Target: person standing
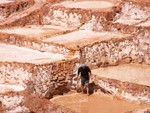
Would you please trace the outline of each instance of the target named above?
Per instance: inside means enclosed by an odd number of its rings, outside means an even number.
[[[81,64],[78,69],[77,76],[78,79],[81,78],[81,85],[82,93],[84,93],[85,88],[87,91],[87,95],[89,92],[89,81],[91,73],[91,71],[89,67],[84,64]]]

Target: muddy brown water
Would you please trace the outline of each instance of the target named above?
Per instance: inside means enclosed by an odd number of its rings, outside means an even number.
[[[54,98],[50,100],[51,102],[57,105],[60,105],[75,111],[77,113],[121,113],[133,110],[138,109],[150,108],[150,106],[146,105],[139,104],[128,102],[123,100],[119,100],[111,96],[106,95],[99,93],[95,93],[89,96],[85,94],[73,93],[75,94],[68,94],[64,96],[59,96]]]

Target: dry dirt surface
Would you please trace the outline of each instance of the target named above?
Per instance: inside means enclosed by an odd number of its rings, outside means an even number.
[[[131,111],[136,109],[140,109],[149,107],[150,106],[135,104],[137,103],[132,103],[124,101],[123,101],[116,99],[113,97],[99,93],[95,93],[95,94],[89,96],[85,94],[70,94],[63,96],[56,97],[51,100],[52,102],[53,103],[64,106],[65,107],[69,108],[77,112],[78,113],[123,113],[127,111]]]

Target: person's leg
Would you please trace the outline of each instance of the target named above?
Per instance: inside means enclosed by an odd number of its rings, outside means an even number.
[[[87,92],[88,95],[89,93],[89,80],[86,80],[85,83],[85,88]]]
[[[81,77],[81,87],[82,93],[84,93],[85,85],[85,79]]]
[[[82,93],[84,94],[84,86],[81,86]]]

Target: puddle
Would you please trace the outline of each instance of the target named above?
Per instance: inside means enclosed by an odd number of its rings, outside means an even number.
[[[77,112],[75,113],[120,113],[137,109],[149,108],[149,106],[136,104],[137,103],[132,103],[114,98],[111,96],[104,95],[99,93],[91,94],[93,95],[88,96],[85,94],[80,94],[76,93],[74,94],[70,94],[63,96],[56,97],[52,99],[51,100],[52,103],[63,106],[67,108],[69,108],[75,111]]]

